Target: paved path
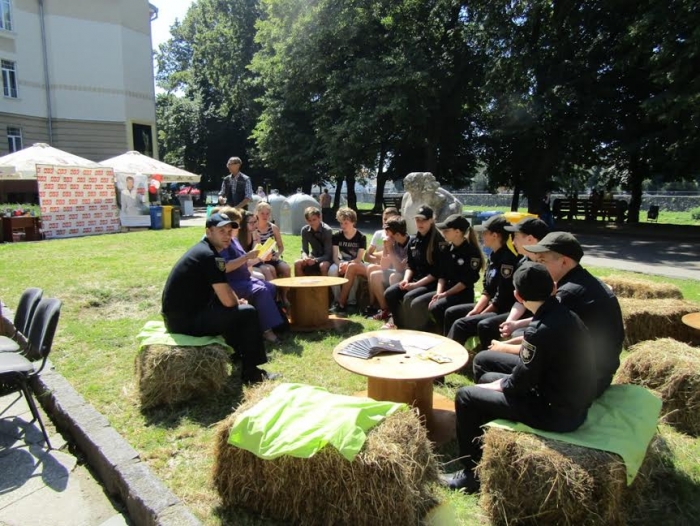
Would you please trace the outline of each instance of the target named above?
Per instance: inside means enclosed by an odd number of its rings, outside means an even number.
[[[39,426],[31,423],[32,417],[25,400],[15,395],[0,396],[0,526],[124,526],[128,524],[123,516],[106,496],[102,487],[70,451],[62,437],[55,432],[48,418],[43,416],[54,449],[47,452]]]

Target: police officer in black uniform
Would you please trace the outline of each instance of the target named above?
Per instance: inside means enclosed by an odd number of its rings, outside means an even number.
[[[535,244],[549,233],[549,228],[545,222],[538,218],[534,217],[528,217],[513,225],[506,225],[505,230],[513,234],[513,245],[520,256],[516,264],[516,270],[522,263],[529,261],[527,253],[524,249],[524,244]],[[533,314],[525,311],[521,304],[515,303],[509,312],[486,318],[478,323],[477,328],[477,334],[481,343],[480,349],[487,349],[493,340],[497,340],[501,338],[500,325],[510,317],[513,319],[528,318]]]
[[[437,284],[438,267],[440,245],[444,243],[444,239],[435,226],[433,216],[433,210],[428,206],[422,206],[417,211],[415,217],[418,233],[410,239],[407,255],[407,266],[402,281],[387,288],[385,292],[385,299],[392,316],[394,326],[401,329],[421,330],[429,322],[428,311],[428,305],[431,297],[426,294],[435,291]]]
[[[483,281],[483,290],[480,298],[476,304],[470,304],[451,307],[446,311],[444,329],[447,336],[461,344],[465,344],[468,338],[477,335],[477,324],[485,318],[508,312],[511,308],[514,302],[512,277],[517,261],[516,257],[507,246],[508,232],[504,229],[509,223],[502,214],[490,217],[483,225],[474,226],[474,230],[481,231],[484,245],[492,249]]]
[[[535,315],[526,330],[520,350],[520,363],[512,372],[490,383],[460,388],[455,399],[459,453],[464,469],[455,473],[441,476],[443,483],[451,489],[475,493],[480,488],[474,469],[481,457],[481,444],[477,439],[483,434],[482,426],[489,421],[500,418],[521,422],[538,429],[557,432],[572,432],[585,421],[588,409],[595,398],[596,384],[594,359],[590,347],[591,343],[587,330],[579,318],[553,297],[555,286],[548,270],[542,265],[526,262],[516,271],[514,279],[517,298]]]
[[[599,397],[610,384],[620,362],[619,357],[622,351],[624,338],[624,329],[622,315],[618,300],[610,288],[580,266],[579,262],[583,256],[583,250],[579,242],[572,234],[565,232],[551,232],[536,244],[524,246],[525,250],[532,254],[533,259],[545,265],[558,287],[556,295],[560,302],[580,317],[590,332],[593,344],[593,350],[596,367],[597,388],[596,393]],[[479,363],[475,360],[474,365],[475,381],[487,381],[491,378],[485,373],[494,372],[509,372],[520,363],[518,356],[506,353],[489,353],[481,353]],[[518,344],[518,339],[512,339],[512,344]],[[523,319],[520,323],[525,324],[530,320]]]
[[[438,275],[438,283],[437,288],[430,301],[429,310],[439,330],[443,331],[445,311],[455,305],[474,303],[474,284],[479,280],[480,272],[485,265],[485,259],[469,221],[459,214],[452,214],[443,222],[436,224],[448,243],[441,248],[439,256]]]
[[[225,260],[218,254],[231,244],[232,221],[223,213],[214,213],[206,222],[206,235],[202,240],[186,252],[171,270],[162,294],[162,314],[168,331],[195,336],[221,336],[242,358],[242,380],[246,383],[254,383],[279,376],[267,373],[258,366],[267,362],[265,350],[257,312],[253,307],[237,297],[228,284],[225,272]]]

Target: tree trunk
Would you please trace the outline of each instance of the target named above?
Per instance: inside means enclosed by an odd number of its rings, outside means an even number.
[[[334,200],[333,209],[337,211],[340,207],[340,203],[342,194],[342,184],[344,179],[341,175],[336,178],[336,186]]]
[[[383,210],[384,187],[387,180],[387,175],[384,169],[384,165],[386,156],[386,147],[382,144],[379,157],[379,163],[377,171],[377,183],[374,206],[372,211],[376,213],[381,213]]]
[[[355,176],[354,172],[346,176],[347,184],[347,193],[348,207],[349,207],[357,212],[357,197],[355,191]]]
[[[642,184],[648,175],[648,168],[645,162],[641,160],[638,152],[633,152],[630,164],[630,176],[629,189],[631,197],[627,214],[627,223],[638,223],[640,211],[642,194]]]
[[[519,184],[514,185],[513,193],[511,203],[511,211],[516,212],[517,212],[519,205],[520,193],[521,189]]]

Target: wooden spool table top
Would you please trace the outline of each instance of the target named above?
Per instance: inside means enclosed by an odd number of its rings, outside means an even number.
[[[275,285],[279,287],[296,288],[311,288],[318,287],[341,286],[348,281],[346,278],[341,277],[319,276],[299,276],[301,277],[278,278],[270,281]]]
[[[691,313],[687,314],[682,317],[682,322],[686,325],[697,330],[700,330],[700,311],[695,313]]]
[[[363,333],[342,341],[334,350],[333,355],[335,361],[342,367],[354,373],[371,378],[376,378],[388,380],[427,380],[450,374],[459,370],[467,364],[469,357],[468,353],[464,347],[455,341],[445,337],[425,332],[406,330],[384,330]],[[367,360],[338,353],[351,342],[364,339],[370,337],[400,340],[407,352],[405,354],[383,353]],[[438,343],[428,351],[411,346],[411,339],[416,337],[433,339]],[[422,358],[417,355],[424,352],[430,352],[451,358],[451,362],[441,364],[429,359]]]

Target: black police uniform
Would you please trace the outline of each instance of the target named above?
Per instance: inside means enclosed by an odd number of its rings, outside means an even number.
[[[556,296],[560,302],[580,317],[590,332],[593,345],[592,347],[595,359],[597,384],[597,396],[601,395],[610,384],[620,362],[619,357],[623,347],[624,330],[620,305],[612,290],[582,267],[578,265],[559,280]],[[475,382],[490,382],[489,372],[508,373],[520,363],[517,355],[490,351],[486,351],[478,354],[473,363]]]
[[[444,330],[448,337],[462,344],[469,338],[477,335],[477,325],[482,320],[503,313],[508,313],[515,301],[513,292],[514,288],[512,279],[517,261],[516,256],[504,245],[499,249],[491,253],[488,266],[483,281],[484,289],[482,293],[490,297],[489,305],[494,305],[496,310],[492,312],[465,317],[473,308],[475,304],[459,305],[448,308],[445,314]]]
[[[212,286],[219,283],[227,284],[224,259],[220,256],[208,240],[204,238],[185,253],[172,269],[165,285],[162,296],[162,314],[169,332],[195,336],[222,335],[227,343],[241,355],[243,373],[267,362],[257,311],[250,305],[240,305],[236,307],[227,307],[221,304]]]
[[[511,311],[493,316],[480,321],[477,326],[477,334],[481,343],[480,349],[487,349],[491,343],[492,340],[500,340],[500,325],[507,320],[510,312]],[[531,260],[525,256],[521,256],[516,263],[516,270],[524,263]],[[529,318],[533,314],[527,311],[523,314],[522,318]]]
[[[465,387],[458,390],[455,400],[459,454],[466,469],[472,470],[481,459],[481,449],[477,439],[483,432],[481,426],[492,420],[500,418],[521,422],[538,429],[559,432],[569,432],[578,428],[585,420],[588,409],[595,398],[596,384],[595,367],[588,331],[579,318],[552,296],[544,302],[525,331],[524,340],[520,350],[520,363],[510,375],[504,375],[502,379],[502,392],[489,390],[476,386]]]
[[[385,299],[397,328],[419,330],[424,328],[429,324],[428,307],[430,298],[426,299],[427,293],[434,291],[437,285],[437,279],[430,284],[408,291],[402,290],[397,283],[387,288],[385,292]],[[432,251],[432,264],[428,260],[428,250],[430,238],[436,228],[434,224],[429,232],[424,236],[419,233],[411,238],[407,252],[407,267],[413,271],[412,283],[430,275],[434,277],[438,275],[437,265],[438,267],[440,246],[445,243],[442,235],[436,232],[437,236]]]
[[[474,285],[479,279],[481,267],[481,253],[478,247],[465,241],[458,246],[451,244],[447,245],[441,249],[439,257],[438,274],[437,278],[446,280],[443,291],[447,291],[459,283],[464,283],[465,289],[459,293],[447,296],[438,300],[429,307],[429,311],[439,330],[443,331],[445,313],[448,308],[457,305],[474,303]]]

